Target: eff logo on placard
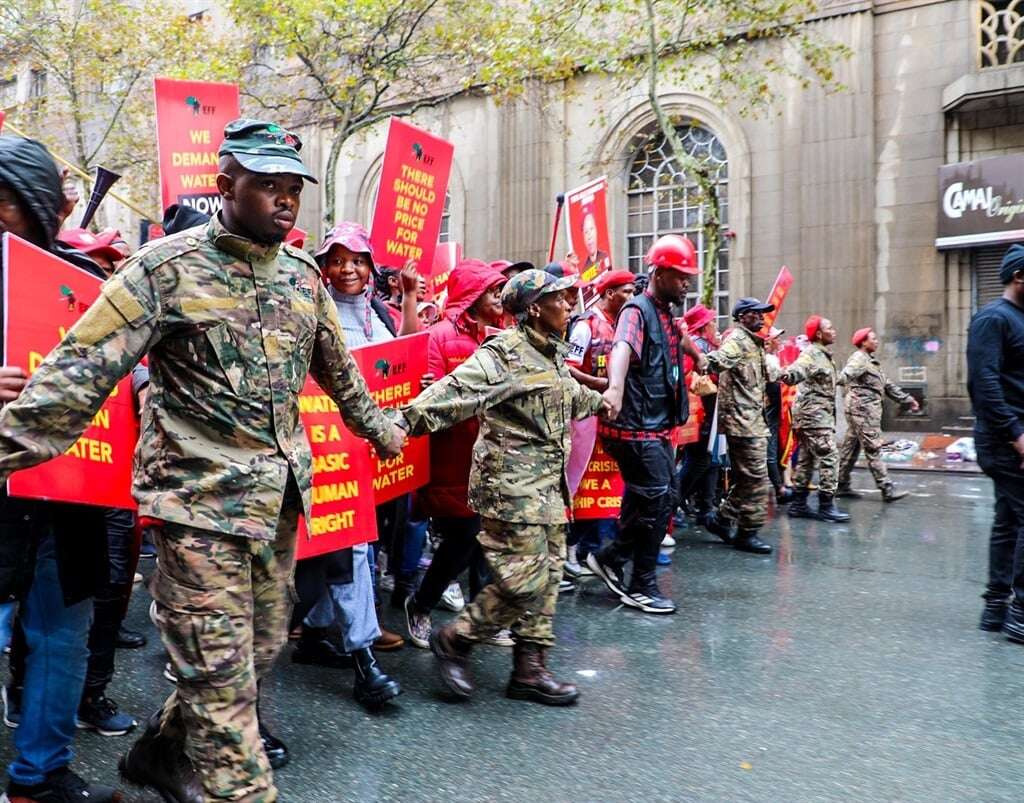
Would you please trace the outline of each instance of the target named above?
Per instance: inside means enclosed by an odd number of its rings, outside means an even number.
[[[417,142],[412,144],[412,149],[416,160],[426,165],[432,165],[434,161],[434,157],[427,155],[420,143]]]
[[[185,98],[185,104],[191,108],[194,116],[198,116],[203,115],[208,116],[216,113],[216,106],[208,105],[203,105],[199,99],[195,95],[190,95]]]

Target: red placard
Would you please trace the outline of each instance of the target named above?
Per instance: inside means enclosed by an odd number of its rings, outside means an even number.
[[[573,514],[576,519],[584,520],[617,518],[620,512],[624,483],[614,459],[604,451],[600,438],[598,437],[589,463],[573,502]]]
[[[0,111],[0,132],[2,132],[3,126],[5,119],[5,112],[1,110]]]
[[[788,292],[794,282],[794,278],[787,266],[782,266],[773,286],[766,303],[774,305],[775,309],[764,316],[764,325],[760,333],[762,337],[766,336],[777,318]]]
[[[4,365],[21,367],[30,375],[98,297],[101,283],[98,278],[51,255],[9,234],[3,234],[4,309]],[[8,492],[11,496],[122,508],[136,508],[131,493],[132,458],[138,435],[137,421],[130,379],[124,378],[116,387],[79,440],[62,456],[30,469],[14,472],[8,480]]]
[[[410,258],[415,261],[420,272],[429,279],[441,225],[454,149],[451,143],[397,118],[391,118],[370,235],[376,265],[402,268]]]
[[[336,405],[317,383],[308,378],[299,400],[300,416],[310,443],[313,459],[312,493],[313,497],[309,529],[302,518],[299,522],[296,557],[301,559],[336,551],[357,544],[377,540],[374,500],[371,490],[371,462],[375,461],[368,443],[354,435],[344,426]]]
[[[602,177],[566,193],[566,220],[571,250],[579,257],[581,280],[589,283],[602,273],[611,268],[611,249],[607,211],[607,177]]]
[[[397,407],[410,401],[420,392],[420,379],[427,371],[427,355],[428,333],[422,332],[381,343],[355,348],[352,353],[367,383],[371,395],[382,408]],[[429,480],[429,439],[425,437],[411,438],[399,457],[382,461],[375,456],[371,459],[373,475],[372,484],[375,502],[381,504],[427,484]]]
[[[240,117],[238,85],[233,84],[154,78],[158,154],[162,208],[175,204],[185,205],[211,216],[220,210],[222,201],[214,183],[217,173],[218,151],[223,139],[224,128],[227,123]]]
[[[437,244],[434,254],[430,281],[428,281],[428,297],[442,303],[446,302],[447,292],[447,282],[451,272],[463,257],[463,252],[461,244],[450,242]]]

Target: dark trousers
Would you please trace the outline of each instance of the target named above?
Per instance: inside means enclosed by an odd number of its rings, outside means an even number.
[[[386,552],[389,566],[395,578],[394,596],[403,599],[411,591],[410,587],[415,576],[402,576],[401,571],[404,561],[407,525],[409,514],[409,495],[405,495],[377,506],[376,512],[378,539],[373,545],[374,557],[378,556],[382,548]]]
[[[114,676],[117,635],[126,614],[133,587],[133,580],[138,561],[140,543],[137,537],[134,514],[127,510],[111,509],[106,512],[106,520],[110,581],[98,591],[94,599],[94,612],[88,643],[90,655],[86,678],[84,695],[92,697],[102,695]]]
[[[978,462],[983,471],[993,480],[995,495],[994,518],[990,537],[988,585],[983,596],[987,599],[1004,599],[1012,592],[1019,603],[1024,604],[1024,471],[1021,467],[1021,459],[1011,445],[978,435],[976,439]]]
[[[784,480],[781,467],[779,460],[779,429],[777,425],[773,426],[769,423],[769,435],[767,445],[767,464],[769,480],[776,492],[780,491],[784,485]]]
[[[718,467],[713,465],[711,455],[708,449],[709,438],[705,434],[697,442],[686,445],[683,450],[683,459],[679,474],[679,497],[682,502],[694,496],[694,509],[699,514],[706,514],[714,508],[719,474]]]
[[[619,519],[619,533],[613,542],[601,552],[602,560],[618,567],[633,560],[633,569],[628,590],[632,592],[649,592],[656,589],[656,562],[660,547],[676,504],[677,487],[674,466],[674,449],[667,439],[636,441],[603,439],[602,443],[606,451],[616,462],[624,481],[625,487]]]
[[[433,522],[434,532],[440,539],[439,545],[413,599],[414,606],[420,613],[429,613],[437,604],[448,585],[468,568],[469,574],[470,600],[472,600],[487,582],[488,571],[480,545],[477,539],[481,525],[479,516],[465,517],[434,517]]]

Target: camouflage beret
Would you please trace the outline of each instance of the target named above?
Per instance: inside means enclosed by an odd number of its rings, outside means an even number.
[[[508,281],[503,290],[501,296],[502,306],[513,315],[521,314],[525,312],[529,305],[537,301],[541,296],[565,290],[574,287],[576,276],[558,278],[541,270],[534,269],[521,272]]]
[[[299,152],[303,144],[297,135],[273,123],[254,119],[240,118],[226,124],[224,132],[224,140],[217,155],[233,155],[244,168],[255,173],[272,174],[297,174],[313,183],[318,183],[302,162]]]

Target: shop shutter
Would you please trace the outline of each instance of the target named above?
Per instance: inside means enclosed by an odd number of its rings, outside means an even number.
[[[1004,289],[999,277],[999,271],[1002,259],[1008,247],[1007,245],[999,245],[972,249],[972,260],[974,291],[974,309],[978,310],[1002,295]]]

